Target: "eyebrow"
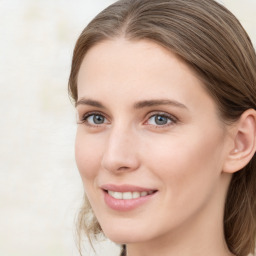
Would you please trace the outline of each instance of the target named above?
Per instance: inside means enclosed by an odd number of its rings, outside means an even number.
[[[140,101],[134,104],[134,108],[137,109],[147,107],[157,106],[164,105],[169,105],[181,108],[187,109],[187,107],[183,104],[179,102],[174,100],[164,99],[152,99],[154,100],[150,100]]]
[[[150,100],[146,100],[140,101],[135,103],[134,106],[135,109],[139,109],[147,107],[166,105],[168,105],[185,109],[188,109],[185,105],[179,102],[174,100],[164,99],[154,99]],[[105,109],[106,107],[100,102],[95,100],[84,98],[82,98],[76,102],[75,107],[76,107],[79,105],[86,105],[93,106],[99,108]]]
[[[98,101],[90,99],[82,98],[75,103],[75,107],[77,107],[79,105],[87,105],[96,107],[101,108],[105,109],[103,108],[105,108],[102,103],[101,103]]]

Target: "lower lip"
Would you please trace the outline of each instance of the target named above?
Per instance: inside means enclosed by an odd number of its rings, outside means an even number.
[[[155,194],[155,193],[145,196],[134,199],[130,199],[126,200],[122,199],[116,199],[109,195],[108,192],[104,191],[104,199],[106,204],[112,209],[118,211],[129,211],[134,209],[142,205],[151,199]]]

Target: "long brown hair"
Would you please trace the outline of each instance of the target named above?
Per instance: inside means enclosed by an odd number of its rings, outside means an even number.
[[[256,58],[255,51],[247,34],[235,16],[220,4],[212,0],[120,0],[107,8],[97,15],[82,32],[75,46],[69,82],[69,92],[74,101],[77,102],[77,76],[82,60],[89,49],[101,41],[121,37],[131,40],[140,40],[145,39],[153,41],[181,57],[197,74],[204,83],[206,89],[216,102],[223,122],[231,123],[237,120],[245,110],[252,108],[256,110]],[[238,256],[244,256],[254,252],[256,232],[256,155],[254,155],[248,165],[233,175],[226,200],[224,219],[224,227],[226,242],[231,252]],[[86,202],[80,212],[78,220],[79,235],[82,231],[88,234],[97,234],[101,232],[100,226],[92,212],[90,205]],[[93,218],[88,221],[88,215]]]

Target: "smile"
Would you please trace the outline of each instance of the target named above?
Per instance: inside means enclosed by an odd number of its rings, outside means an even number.
[[[110,196],[116,199],[118,199],[129,200],[138,198],[153,194],[154,192],[153,190],[149,191],[145,191],[139,192],[138,191],[132,192],[120,192],[108,190],[109,191],[107,191]]]
[[[136,208],[141,207],[145,204],[149,203],[150,202],[154,202],[154,198],[155,198],[158,191],[158,190],[150,188],[140,187],[132,185],[124,184],[122,185],[106,184],[100,187],[102,188],[104,200],[106,205],[113,210],[118,211],[123,211],[121,212],[135,210]]]

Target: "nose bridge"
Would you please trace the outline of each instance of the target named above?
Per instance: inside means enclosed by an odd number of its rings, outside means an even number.
[[[132,129],[127,125],[117,124],[111,128],[110,128],[107,141],[106,140],[105,148],[102,160],[102,165],[104,169],[111,171],[115,171],[126,170],[128,171],[135,170],[139,165],[136,145],[135,140],[136,140],[136,136]]]

